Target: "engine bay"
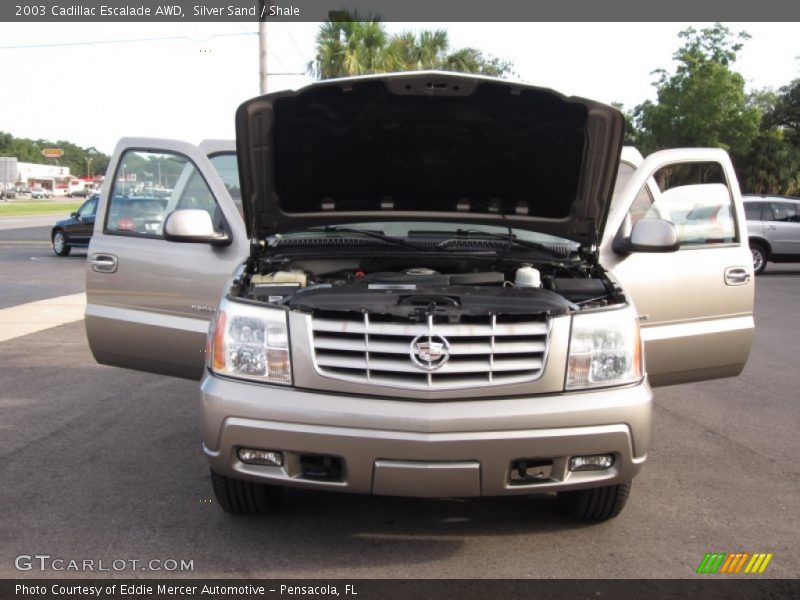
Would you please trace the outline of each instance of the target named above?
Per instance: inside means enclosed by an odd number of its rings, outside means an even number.
[[[391,315],[421,321],[432,315],[456,322],[462,315],[504,315],[541,314],[552,316],[624,302],[622,291],[609,280],[601,268],[583,261],[568,262],[508,260],[492,262],[473,260],[463,256],[430,258],[424,262],[413,256],[358,256],[335,258],[294,258],[263,256],[248,260],[236,282],[237,296],[253,302],[284,306],[291,310],[317,314],[332,311]]]

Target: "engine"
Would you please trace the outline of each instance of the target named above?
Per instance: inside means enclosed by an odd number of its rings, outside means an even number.
[[[484,270],[475,266],[465,268],[465,264],[445,264],[436,266],[451,267],[448,271],[428,267],[410,266],[396,270],[371,269],[371,260],[359,261],[343,268],[340,260],[283,263],[277,270],[270,263],[243,277],[240,285],[241,295],[253,301],[286,306],[290,309],[318,314],[328,311],[392,315],[421,321],[432,315],[454,322],[464,315],[508,314],[513,315],[538,313],[553,316],[569,313],[587,306],[600,306],[615,302],[616,289],[607,278],[595,276],[588,270],[569,265],[536,265],[521,263],[504,270]]]

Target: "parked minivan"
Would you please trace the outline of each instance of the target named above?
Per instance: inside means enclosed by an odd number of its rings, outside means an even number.
[[[651,437],[652,387],[738,375],[746,362],[753,336],[753,270],[740,192],[729,157],[719,149],[668,150],[643,158],[631,148],[622,155],[623,116],[611,106],[519,83],[454,73],[422,72],[333,80],[246,100],[236,112],[237,145],[198,146],[164,139],[121,139],[111,159],[88,256],[86,325],[91,351],[100,363],[201,380],[201,431],[216,498],[223,509],[240,515],[268,512],[283,486],[383,495],[456,497],[556,493],[562,510],[578,519],[603,520],[616,516],[626,503],[633,479],[646,461]],[[721,233],[708,210],[681,233],[671,214],[717,204],[730,215],[731,228]],[[171,191],[156,211],[148,190],[158,184]]]

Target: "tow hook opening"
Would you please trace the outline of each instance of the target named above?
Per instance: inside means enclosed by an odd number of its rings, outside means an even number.
[[[335,482],[342,481],[344,469],[341,458],[325,455],[305,454],[300,456],[301,478],[319,481],[328,481]]]
[[[511,484],[522,485],[526,485],[548,481],[551,477],[553,463],[553,459],[531,458],[522,458],[511,461],[510,470],[510,480]]]

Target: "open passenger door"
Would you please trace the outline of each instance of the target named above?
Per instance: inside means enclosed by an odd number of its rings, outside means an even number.
[[[619,282],[632,299],[639,314],[649,380],[655,386],[734,376],[740,373],[747,360],[754,334],[753,310],[754,288],[752,261],[748,243],[746,224],[738,183],[728,155],[719,149],[679,149],[656,152],[643,161],[611,206],[600,248],[600,262]],[[668,252],[654,252],[631,245],[631,235],[638,221],[652,219],[668,221],[674,225],[679,249]]]

